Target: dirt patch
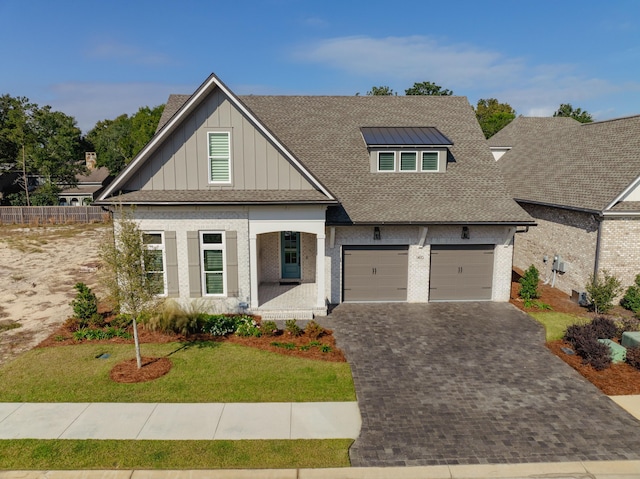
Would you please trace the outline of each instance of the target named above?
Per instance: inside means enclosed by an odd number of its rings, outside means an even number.
[[[538,289],[540,295],[539,299],[540,303],[549,305],[553,311],[588,317],[594,316],[586,308],[571,300],[570,296],[556,288],[540,283]],[[510,302],[520,309],[526,312],[538,312],[543,310],[537,307],[525,307],[523,299],[519,297],[520,285],[519,280],[522,276],[522,270],[514,269],[512,276]]]
[[[69,304],[75,295],[74,284],[80,281],[95,289],[97,285],[98,246],[111,226],[103,224],[88,225],[63,225],[30,227],[0,226],[0,317],[17,324],[21,327],[1,332],[0,337],[0,366],[33,347],[46,338],[70,316],[72,310]]]

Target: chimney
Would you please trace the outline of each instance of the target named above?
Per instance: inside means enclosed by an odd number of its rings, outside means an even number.
[[[95,152],[86,152],[85,155],[85,160],[87,169],[90,171],[94,170],[96,168],[96,164],[97,160]]]

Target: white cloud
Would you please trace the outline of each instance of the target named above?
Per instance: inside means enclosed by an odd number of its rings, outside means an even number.
[[[496,98],[500,101],[509,103],[521,115],[549,116],[563,103],[570,103],[583,109],[604,110],[599,104],[614,95],[628,96],[638,90],[638,83],[617,84],[612,81],[590,76],[587,72],[590,66],[561,63],[534,64],[529,59],[509,56],[500,52],[461,43],[448,43],[438,38],[423,36],[391,37],[350,36],[326,39],[299,47],[293,54],[297,61],[320,64],[343,72],[372,84],[387,84],[400,92],[414,82],[431,81],[453,90],[455,94],[466,95],[473,105],[479,98]]]
[[[498,77],[510,82],[521,75],[524,67],[522,59],[508,58],[498,52],[484,50],[465,44],[445,44],[431,37],[421,36],[375,38],[363,36],[351,36],[323,40],[315,44],[302,47],[295,52],[295,56],[298,60],[324,64],[356,75],[365,76],[377,75],[381,80],[422,81],[426,79],[447,85],[455,84],[461,87],[493,85]]]
[[[153,107],[166,102],[170,93],[190,93],[194,91],[194,85],[173,85],[149,83],[120,83],[116,84],[100,83],[63,83],[51,86],[52,95],[47,102],[55,109],[74,117],[77,121],[78,125],[84,133],[94,127],[96,122],[106,119],[112,119],[122,114],[134,114],[140,107],[147,106]]]

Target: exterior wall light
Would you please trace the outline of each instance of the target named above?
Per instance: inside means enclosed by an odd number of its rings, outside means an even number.
[[[374,230],[373,239],[375,240],[379,240],[381,239],[381,235],[380,228],[376,226],[375,228],[374,226]]]
[[[469,239],[470,237],[469,229],[467,226],[463,226],[462,229],[461,238],[464,239]]]

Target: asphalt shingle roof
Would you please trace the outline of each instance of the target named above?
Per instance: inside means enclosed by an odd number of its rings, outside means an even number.
[[[329,208],[328,222],[385,223],[497,223],[514,224],[533,223],[532,219],[509,195],[505,184],[489,150],[472,108],[465,97],[441,96],[251,96],[237,97],[314,177],[338,199],[340,206]],[[433,127],[452,142],[446,173],[371,173],[369,153],[361,132],[361,127]],[[190,95],[171,95],[158,126],[158,132],[189,99]]]
[[[529,135],[518,142],[498,162],[515,198],[521,200],[596,211],[602,211],[640,175],[640,116],[630,117],[587,124]]]
[[[526,138],[554,131],[560,128],[571,127],[577,127],[582,124],[570,117],[525,117],[521,116],[516,118],[487,140],[488,144],[493,147],[511,147]]]
[[[169,204],[218,204],[256,204],[267,203],[271,204],[280,203],[336,203],[317,190],[220,190],[140,190],[121,194],[110,199],[110,203],[137,204],[151,203],[156,204],[160,203]]]
[[[337,197],[344,209],[337,217],[359,223],[459,222],[532,222],[531,218],[511,199],[486,143],[472,109],[465,97],[409,96],[404,97],[390,96],[345,97],[313,96],[242,96],[241,100],[292,153],[297,159]],[[369,154],[360,131],[360,127],[413,127],[418,125],[435,127],[452,142],[446,173],[371,173]]]

